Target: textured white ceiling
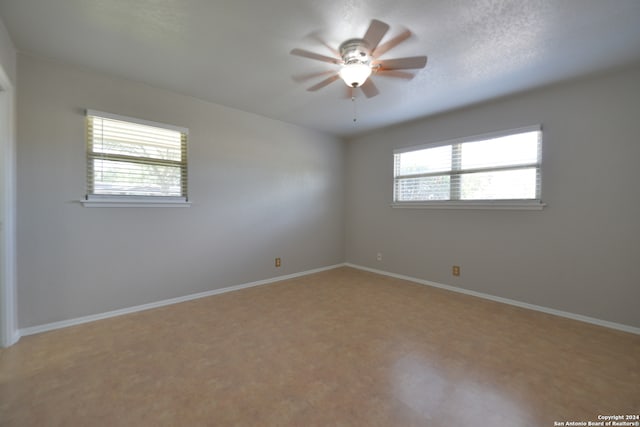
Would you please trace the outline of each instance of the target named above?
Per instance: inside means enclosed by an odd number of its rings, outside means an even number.
[[[202,99],[341,136],[352,135],[617,66],[640,61],[640,0],[281,0],[0,0],[0,15],[20,51],[59,60],[171,90]],[[357,97],[358,122],[352,123],[352,102],[344,96],[346,86],[339,80],[316,93],[304,90],[324,77],[302,83],[292,80],[292,76],[338,67],[288,54],[295,47],[329,55],[330,51],[311,36],[316,33],[335,48],[347,38],[362,37],[372,17],[386,22],[392,27],[383,42],[408,27],[415,35],[386,54],[385,58],[428,54],[429,64],[410,81],[373,76],[381,94],[370,99]]]

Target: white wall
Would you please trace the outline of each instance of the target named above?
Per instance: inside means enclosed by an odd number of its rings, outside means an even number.
[[[640,195],[638,174],[640,157],[640,66],[560,85],[372,133],[352,140],[347,145],[346,257],[348,262],[520,301],[637,327],[640,323],[640,268]],[[542,179],[542,198],[549,206],[543,211],[486,211],[393,209],[389,205],[392,198],[392,150],[397,148],[530,125],[541,123],[544,128]],[[462,266],[462,277],[452,278],[451,267],[454,263]],[[383,261],[376,261],[376,252],[383,252]]]
[[[18,141],[18,284],[19,327],[23,328],[312,269],[344,262],[344,143],[334,138],[284,123],[139,84],[19,54]],[[192,208],[84,208],[77,202],[85,193],[85,107],[189,128],[189,181]],[[282,268],[274,268],[274,257],[282,257]]]

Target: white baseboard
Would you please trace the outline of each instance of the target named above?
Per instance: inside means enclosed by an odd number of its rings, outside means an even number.
[[[329,270],[345,266],[345,264],[337,264],[333,265],[305,271],[271,278],[243,284],[207,291],[164,300],[91,315],[60,321],[24,328],[19,330],[15,341],[17,341],[20,337],[72,326],[118,316],[170,305],[201,298],[252,287],[259,286]]]
[[[447,290],[468,295],[515,306],[575,320],[625,332],[640,335],[640,328],[599,319],[536,305],[483,293],[430,281],[367,267],[345,262],[345,266],[382,275],[409,281],[420,284]]]
[[[13,345],[18,342],[21,337],[20,332],[19,330],[15,330],[12,335],[10,339],[10,341],[6,347]]]
[[[504,298],[430,281],[349,263],[343,263],[253,282],[198,293],[112,311],[24,328],[17,331],[13,341],[17,342],[21,336],[25,336],[67,327],[141,311],[238,290],[272,283],[329,270],[345,266],[382,275],[392,277],[446,290],[541,312],[584,322],[630,333],[640,335],[640,328],[599,319]]]

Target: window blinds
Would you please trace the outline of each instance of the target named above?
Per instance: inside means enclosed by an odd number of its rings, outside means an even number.
[[[186,201],[188,196],[187,181],[187,129],[90,110],[87,111],[87,198],[105,196],[125,196],[179,198]]]
[[[394,202],[467,201],[510,200],[540,200],[541,127],[536,127],[515,130],[445,142],[437,144],[394,152]]]

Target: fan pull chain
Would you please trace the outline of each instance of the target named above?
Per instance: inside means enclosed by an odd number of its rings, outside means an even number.
[[[357,121],[357,117],[356,100],[355,93],[352,92],[352,97],[351,97],[353,108],[353,122],[355,122]]]

